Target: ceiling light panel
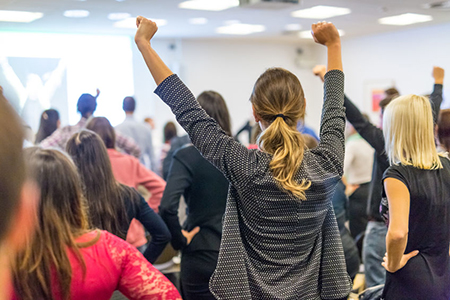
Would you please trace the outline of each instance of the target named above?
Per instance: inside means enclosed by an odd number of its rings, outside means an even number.
[[[404,26],[417,23],[421,23],[431,21],[433,20],[432,16],[428,15],[417,14],[411,13],[406,13],[400,15],[382,18],[377,21],[381,24],[388,25]]]
[[[115,21],[126,19],[131,17],[132,16],[128,13],[111,13],[106,17],[110,20]]]
[[[124,28],[135,29],[137,28],[136,23],[136,19],[135,17],[131,17],[120,21],[115,22],[113,26],[117,28]],[[167,20],[163,19],[158,19],[148,18],[151,20],[156,23],[158,27],[159,27],[163,26],[167,24]]]
[[[225,26],[219,27],[215,31],[220,34],[239,35],[246,35],[265,31],[265,26],[261,25],[244,24],[238,23],[240,24],[233,24]]]
[[[188,20],[190,24],[197,25],[204,25],[208,23],[208,20],[205,18],[192,18]]]
[[[318,6],[313,7],[306,9],[298,10],[291,13],[292,18],[293,17],[299,18],[314,19],[326,19],[338,16],[346,15],[351,13],[351,10],[347,8],[328,6],[324,6],[320,5]]]
[[[73,18],[81,18],[88,17],[90,13],[86,10],[67,10],[62,14],[66,17]]]
[[[0,22],[18,22],[29,23],[34,21],[43,17],[43,13],[37,12],[15,11],[4,10],[0,10]]]
[[[179,8],[188,9],[198,10],[215,11],[220,11],[239,6],[239,0],[189,0],[191,1],[186,1],[179,4],[178,6]]]

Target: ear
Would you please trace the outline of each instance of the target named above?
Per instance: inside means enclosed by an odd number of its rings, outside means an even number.
[[[35,183],[28,180],[24,185],[22,189],[18,205],[14,215],[11,220],[11,228],[6,240],[7,244],[15,251],[22,249],[26,242],[33,233],[37,220],[37,216],[36,212],[38,203],[40,197],[40,193],[39,189]]]
[[[262,120],[261,119],[257,113],[256,113],[255,108],[252,103],[252,110],[254,118],[256,123],[258,123]]]

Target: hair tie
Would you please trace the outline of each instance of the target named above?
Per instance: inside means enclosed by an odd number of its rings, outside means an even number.
[[[286,116],[283,114],[277,114],[276,116],[275,114],[274,120],[279,117],[283,118],[284,121],[286,121]]]

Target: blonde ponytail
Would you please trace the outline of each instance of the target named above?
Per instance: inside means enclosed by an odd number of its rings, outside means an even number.
[[[270,165],[270,169],[275,179],[284,190],[291,192],[297,199],[306,200],[305,191],[310,187],[311,183],[304,178],[299,184],[294,178],[294,177],[303,159],[305,148],[305,143],[302,135],[298,132],[296,128],[289,127],[281,117],[277,117],[267,129],[263,132],[258,141],[262,150],[273,155]]]
[[[269,125],[259,138],[258,143],[261,149],[266,152],[273,155],[272,161],[270,163],[270,170],[280,187],[301,200],[306,200],[305,192],[312,184],[307,180],[303,178],[299,183],[295,178],[303,159],[305,148],[305,142],[302,135],[297,131],[296,127],[297,121],[303,119],[305,114],[305,101],[302,87],[299,81],[295,75],[288,71],[280,68],[271,68],[261,75],[255,84],[251,99],[256,114]]]

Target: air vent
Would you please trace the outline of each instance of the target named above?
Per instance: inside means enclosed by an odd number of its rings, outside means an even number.
[[[240,6],[245,8],[266,9],[280,9],[291,8],[295,5],[299,5],[301,1],[299,0],[240,0]]]
[[[437,2],[426,4],[425,3],[424,8],[428,9],[439,10],[450,10],[450,1],[440,1],[442,2]]]

